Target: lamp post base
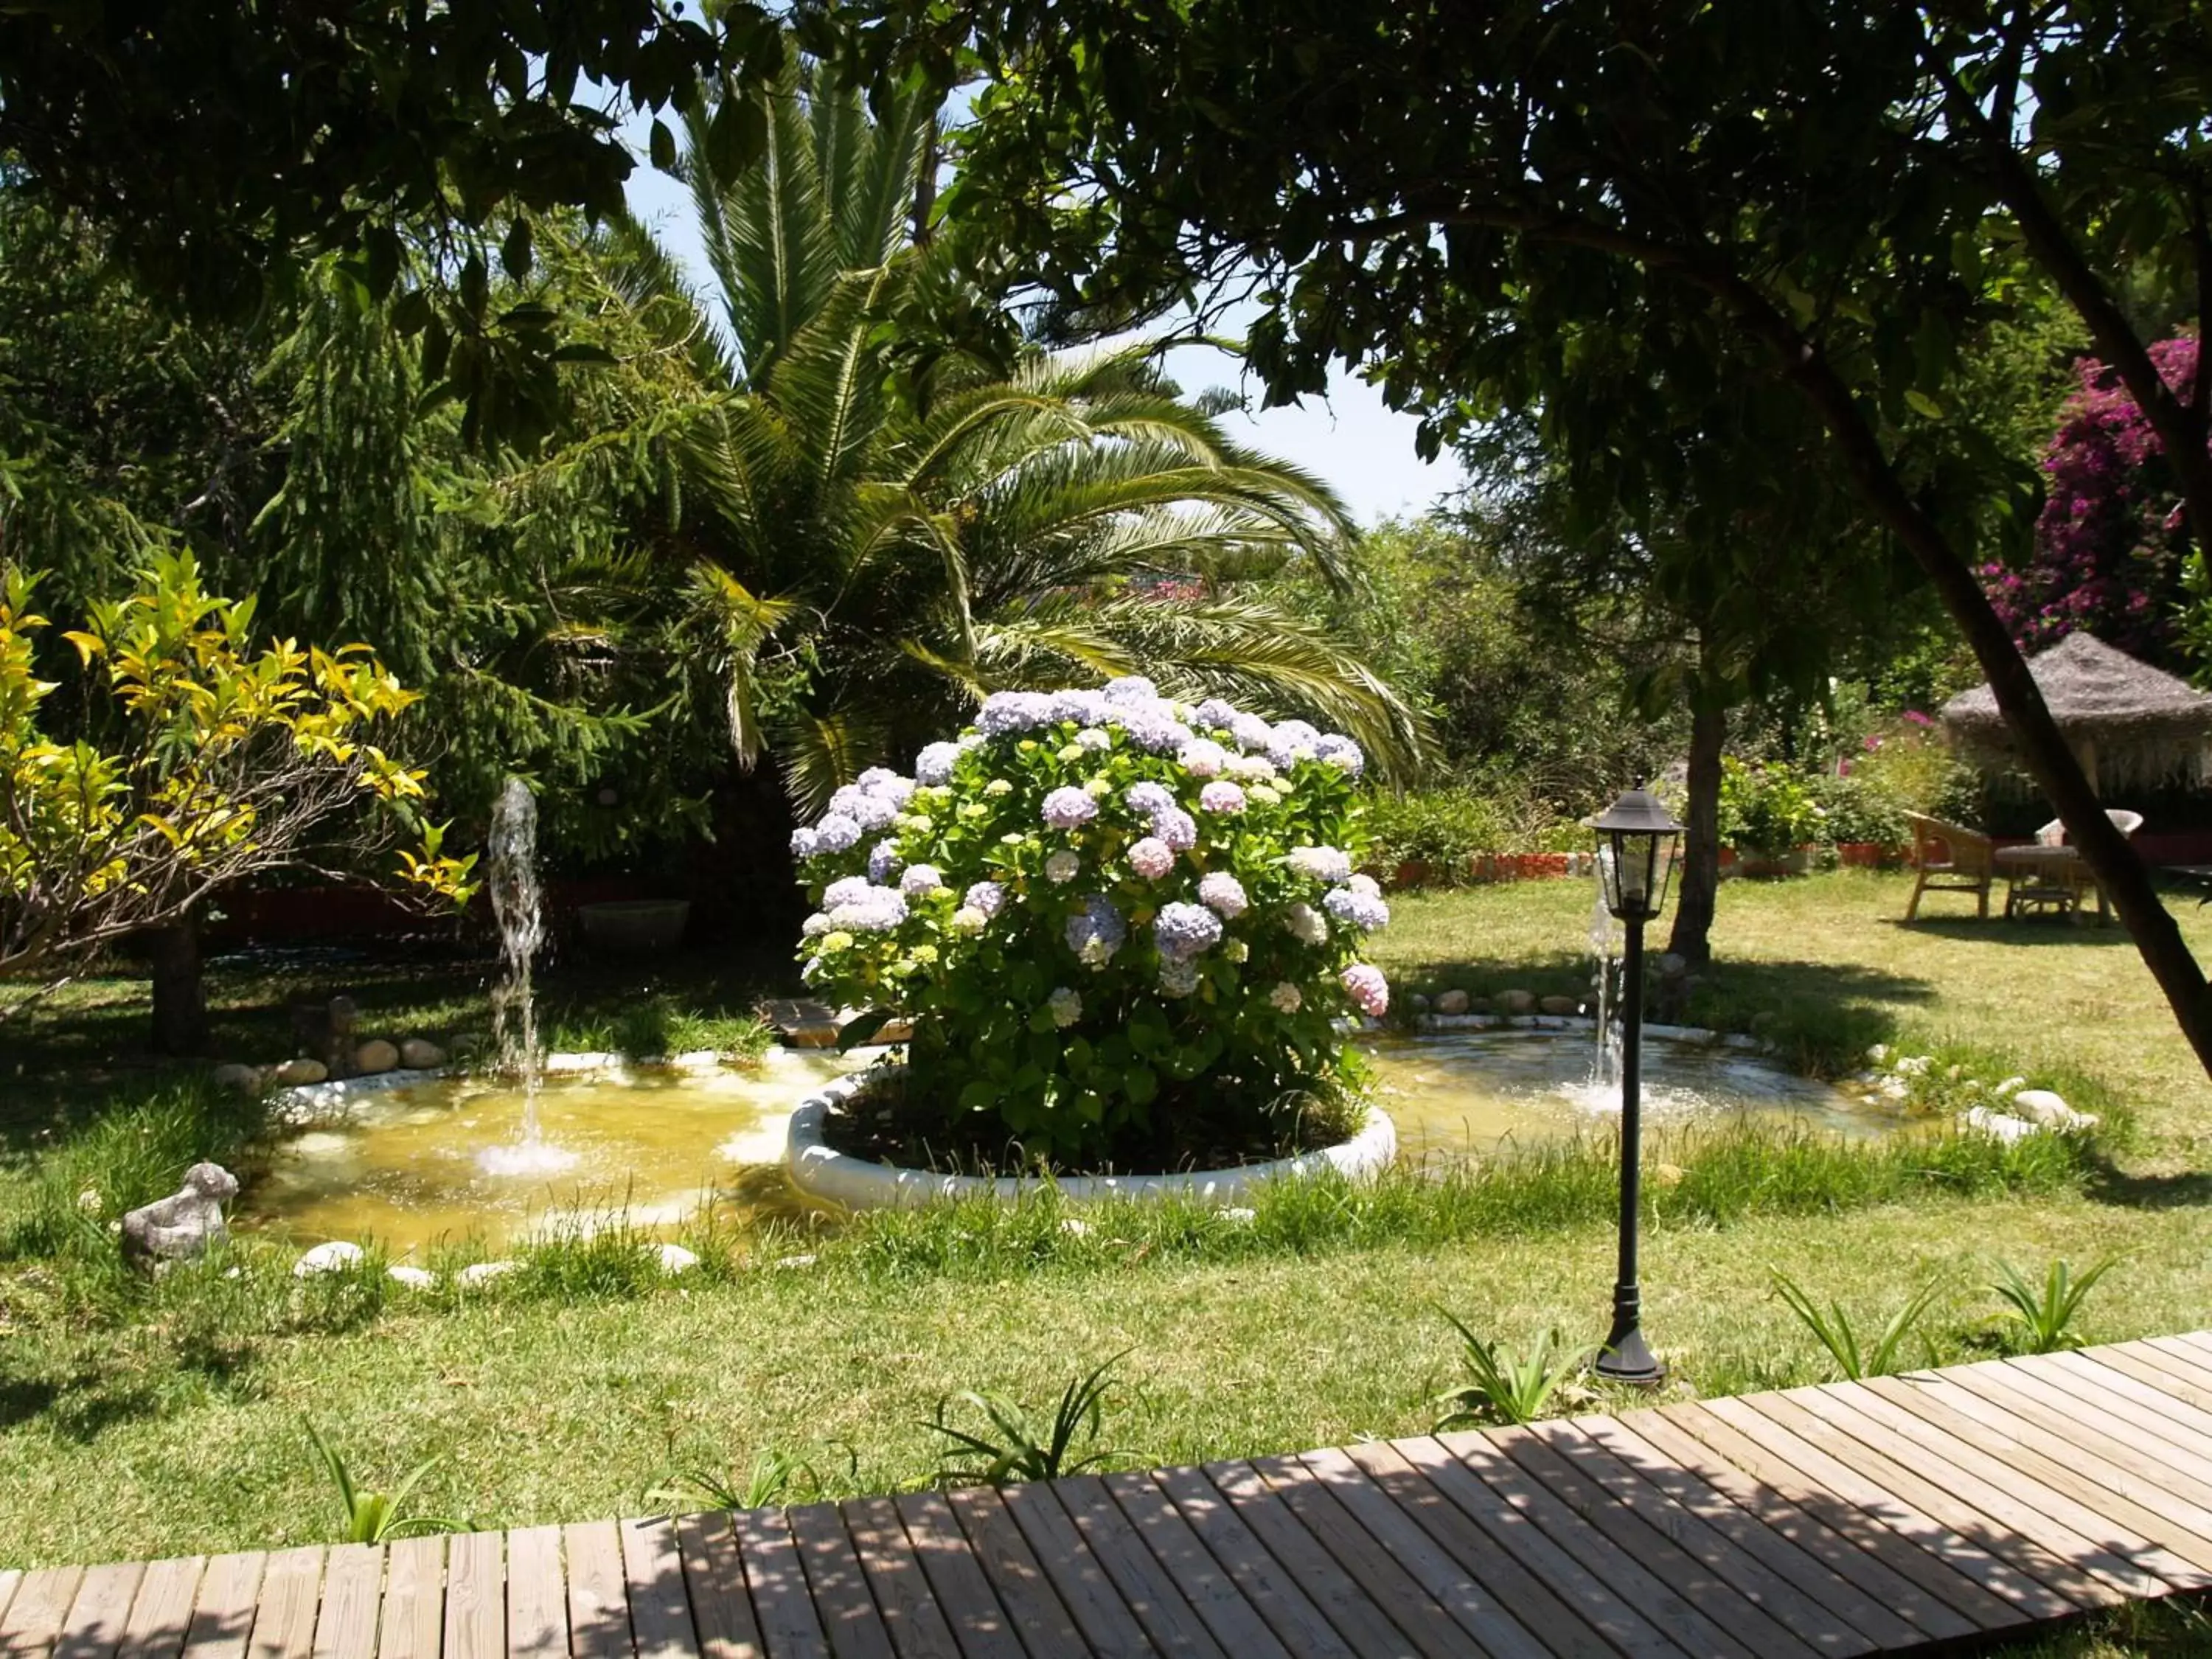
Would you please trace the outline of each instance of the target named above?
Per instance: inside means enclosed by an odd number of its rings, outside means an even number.
[[[1632,1325],[1625,1331],[1617,1330],[1594,1365],[1595,1373],[1604,1381],[1647,1388],[1662,1385],[1668,1375],[1666,1367],[1652,1355],[1639,1329]]]

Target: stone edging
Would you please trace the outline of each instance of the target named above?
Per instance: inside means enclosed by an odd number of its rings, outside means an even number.
[[[1543,1031],[1579,1031],[1595,1034],[1595,1020],[1585,1016],[1424,1013],[1415,1016],[1415,1030],[1425,1033],[1459,1030],[1514,1030]],[[1748,1054],[1771,1056],[1783,1052],[1774,1043],[1748,1034],[1720,1032],[1713,1030],[1646,1022],[1641,1029],[1644,1036],[1688,1044],[1724,1048]]]
[[[827,1111],[863,1086],[867,1073],[838,1079],[801,1102],[793,1113],[787,1133],[786,1166],[794,1184],[811,1196],[851,1208],[915,1207],[938,1200],[980,1196],[1012,1199],[1042,1184],[1036,1178],[948,1175],[882,1164],[836,1151],[823,1138]],[[1148,1199],[1182,1195],[1219,1204],[1246,1197],[1261,1182],[1308,1177],[1331,1170],[1356,1179],[1376,1175],[1393,1163],[1398,1148],[1395,1125],[1381,1109],[1370,1106],[1364,1127],[1349,1141],[1303,1155],[1230,1169],[1167,1174],[1070,1177],[1054,1183],[1060,1194],[1074,1200]]]

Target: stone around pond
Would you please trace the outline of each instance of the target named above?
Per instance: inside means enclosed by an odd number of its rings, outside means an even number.
[[[674,1243],[664,1243],[658,1246],[658,1258],[662,1272],[671,1275],[678,1274],[696,1268],[700,1259],[696,1253],[684,1247]]]
[[[2093,1115],[2082,1113],[2072,1108],[2056,1091],[2039,1089],[2021,1089],[2011,1096],[2007,1104],[2014,1113],[2046,1128],[2068,1131],[2094,1127],[2099,1120]]]
[[[1512,988],[1505,991],[1498,1000],[1498,1007],[1504,1013],[1516,1016],[1524,1016],[1536,1011],[1537,1000],[1535,994],[1523,988]]]
[[[211,1080],[216,1086],[244,1093],[251,1093],[259,1089],[263,1081],[263,1074],[259,1069],[251,1066],[234,1062],[216,1066],[210,1074]]]
[[[219,1242],[228,1237],[222,1206],[236,1196],[239,1185],[234,1176],[218,1164],[204,1162],[191,1166],[178,1193],[125,1213],[122,1222],[122,1246],[126,1260],[149,1268],[169,1261],[197,1259],[204,1255],[211,1241]]]
[[[321,1084],[329,1079],[329,1069],[322,1061],[309,1058],[295,1058],[278,1066],[272,1074],[272,1080],[280,1086],[293,1087]]]
[[[359,1244],[345,1241],[331,1241],[316,1246],[306,1252],[295,1261],[293,1271],[295,1277],[306,1278],[323,1273],[343,1271],[356,1267],[364,1259],[365,1252]]]
[[[398,1054],[400,1063],[407,1068],[428,1070],[439,1068],[445,1065],[447,1058],[444,1049],[435,1043],[419,1037],[410,1037],[399,1045]]]
[[[428,1290],[435,1286],[437,1275],[422,1268],[404,1264],[395,1264],[387,1268],[387,1278],[404,1287],[417,1290]]]
[[[385,1039],[374,1039],[362,1044],[355,1052],[355,1067],[358,1074],[374,1075],[390,1072],[398,1066],[400,1057],[398,1047]]]
[[[1571,1016],[1578,1012],[1581,1006],[1577,998],[1562,995],[1551,995],[1540,998],[1538,1006],[1544,1014],[1558,1017]]]
[[[518,1270],[521,1264],[514,1261],[494,1261],[472,1264],[461,1269],[457,1276],[458,1282],[464,1286],[471,1287],[477,1286]]]
[[[1470,999],[1468,994],[1462,989],[1455,988],[1445,991],[1436,999],[1435,1009],[1437,1012],[1449,1015],[1461,1015],[1468,1012]]]

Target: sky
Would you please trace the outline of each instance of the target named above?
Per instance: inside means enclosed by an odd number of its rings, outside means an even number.
[[[1166,358],[1169,373],[1190,393],[1224,386],[1249,395],[1256,412],[1222,417],[1234,437],[1316,474],[1333,487],[1361,524],[1422,512],[1461,483],[1461,470],[1448,458],[1425,465],[1414,453],[1415,419],[1388,410],[1376,389],[1340,370],[1333,374],[1328,397],[1281,408],[1256,410],[1261,390],[1255,380],[1246,383],[1238,358],[1217,348],[1193,345],[1177,349]],[[699,285],[708,282],[703,246],[684,186],[642,161],[629,179],[628,194],[633,212],[656,227],[664,243]]]

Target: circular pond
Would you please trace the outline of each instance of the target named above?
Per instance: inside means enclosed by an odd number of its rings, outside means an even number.
[[[1401,1156],[1409,1158],[1491,1152],[1505,1144],[1528,1146],[1615,1130],[1620,1113],[1620,1087],[1598,1081],[1594,1037],[1588,1032],[1497,1030],[1403,1036],[1377,1033],[1361,1041],[1374,1068],[1376,1099],[1397,1125]],[[1906,1126],[1905,1115],[1868,1106],[1820,1080],[1795,1073],[1765,1059],[1723,1046],[1647,1037],[1644,1051],[1643,1120],[1653,1130],[1760,1119],[1856,1137],[1877,1136]]]
[[[502,1157],[516,1151],[524,1110],[520,1091],[489,1079],[452,1078],[368,1093],[348,1103],[341,1120],[303,1130],[277,1146],[266,1176],[254,1184],[241,1218],[246,1224],[281,1229],[300,1242],[378,1239],[398,1257],[443,1240],[479,1239],[490,1247],[622,1212],[632,1226],[672,1227],[709,1200],[728,1204],[741,1219],[793,1212],[802,1205],[781,1170],[790,1112],[813,1090],[866,1060],[821,1051],[776,1051],[760,1067],[697,1073],[646,1067],[585,1078],[548,1077],[537,1097],[544,1145],[562,1155],[553,1159]]]

